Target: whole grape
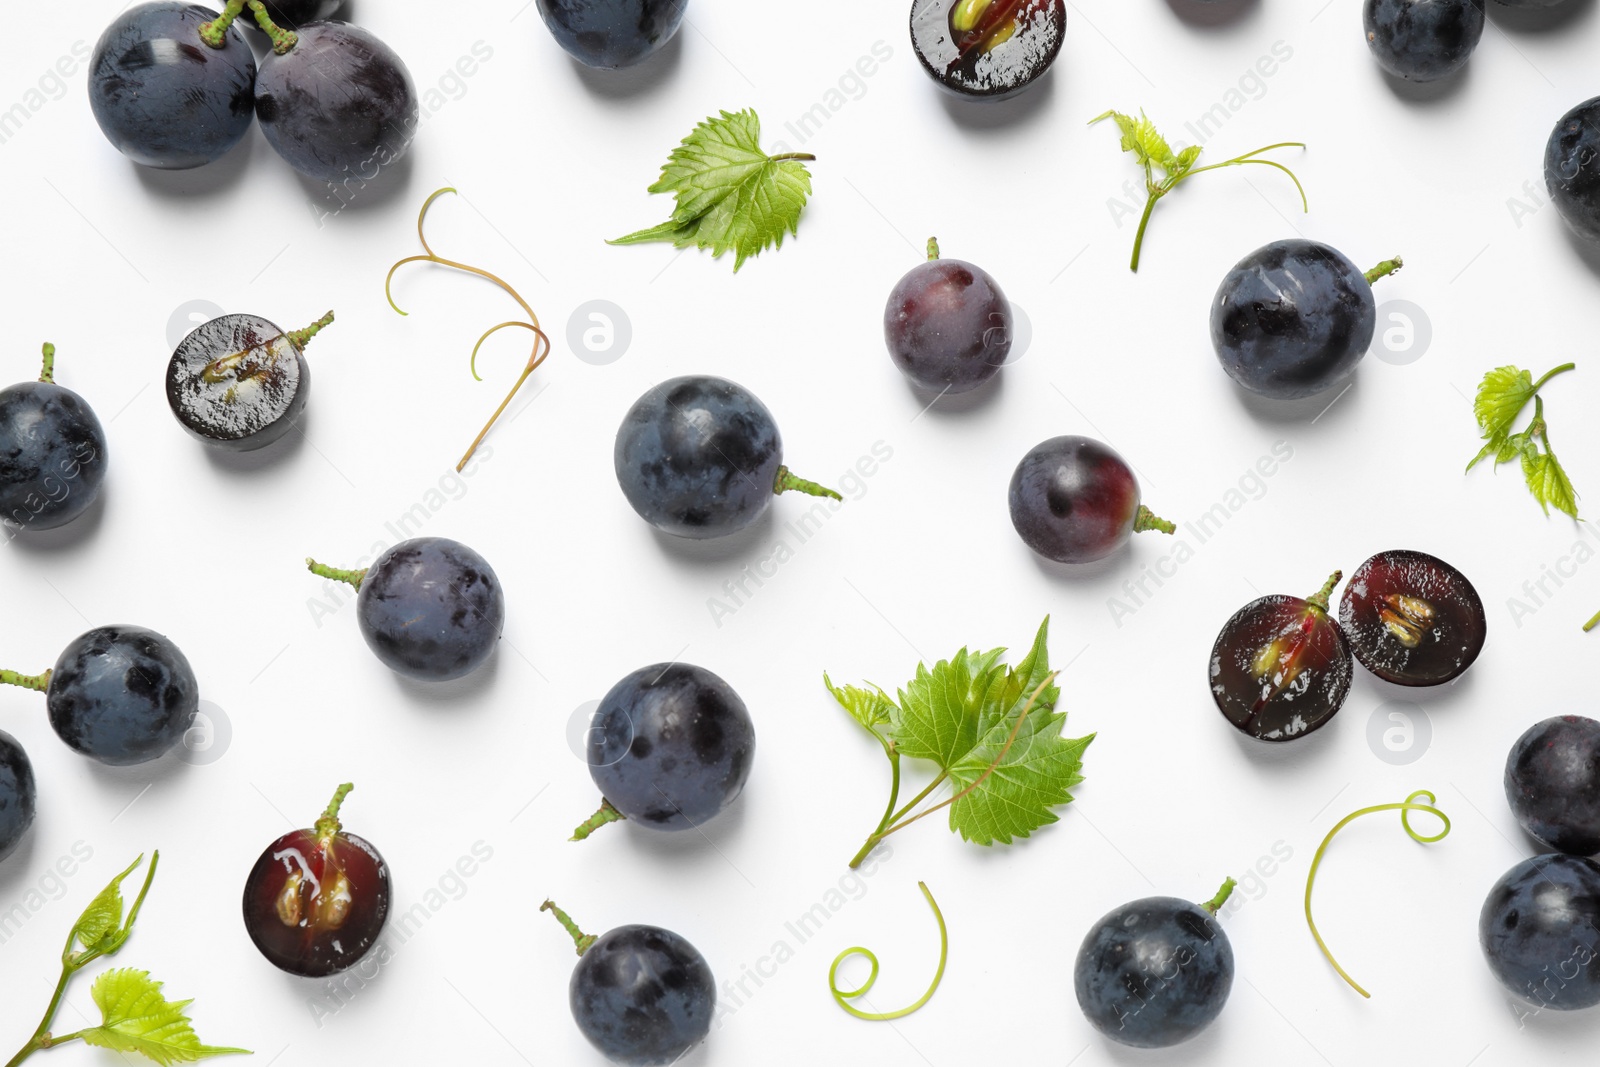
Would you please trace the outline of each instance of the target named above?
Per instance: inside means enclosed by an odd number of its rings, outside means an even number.
[[[381,661],[400,674],[430,682],[460,678],[483,664],[498,644],[505,619],[504,593],[496,573],[481,555],[459,542],[439,537],[427,537],[405,541],[387,550],[360,578],[357,621],[369,646]]]
[[[585,952],[572,974],[569,991],[572,1014],[580,1030],[595,1048],[614,1062],[641,1067],[674,1063],[709,1034],[717,1000],[711,968],[693,945],[676,933],[650,925],[626,925],[600,936]]]
[[[1567,715],[1545,719],[1526,730],[1512,747],[1505,766],[1504,787],[1510,808],[1524,830],[1549,848],[1568,854],[1587,856],[1600,853],[1600,722],[1583,716]]]
[[[1057,562],[1079,564],[1102,559],[1127,542],[1134,532],[1155,529],[1171,535],[1174,525],[1156,517],[1141,504],[1138,482],[1128,464],[1110,447],[1087,437],[1069,435],[1049,439],[1032,449],[1017,466],[1010,483],[1009,504],[1012,522],[1022,540],[1034,551]]]
[[[925,390],[944,393],[963,393],[989,381],[1004,365],[1011,351],[1012,306],[990,274],[968,262],[940,258],[937,241],[929,240],[929,259],[903,276],[890,293],[883,316],[886,345],[895,364],[912,383]]]
[[[1382,68],[1399,78],[1420,82],[1432,81],[1450,75],[1464,66],[1479,43],[1485,24],[1483,0],[1364,0],[1364,26],[1369,47]]]
[[[130,765],[156,759],[174,747],[189,728],[198,708],[198,684],[186,657],[167,637],[138,626],[114,625],[95,628],[74,640],[61,655],[50,673],[46,693],[50,723],[60,739],[76,751],[108,765]]]
[[[625,67],[641,62],[665,45],[677,32],[686,12],[688,0],[537,0],[539,11],[551,33],[562,48],[587,66],[605,69]]]
[[[39,381],[19,384],[0,390],[0,523],[17,530],[47,530],[57,528],[82,515],[98,496],[107,470],[107,449],[103,427],[87,402],[77,393],[53,382],[54,345],[44,345],[44,369]]]
[[[201,41],[200,28],[220,13],[197,4],[163,1],[135,5],[121,12],[101,35],[90,61],[88,79],[91,109],[103,133],[118,150],[138,164],[165,169],[191,169],[221,158],[246,135],[254,114],[254,92],[257,69],[253,53],[236,28],[226,30],[220,49]]]
[[[1549,854],[1526,859],[1509,870],[1493,885],[1480,912],[1479,943],[1491,970],[1506,990],[1541,1008],[1572,1010],[1600,1005],[1600,867],[1590,860],[1561,854]]]
[[[607,801],[627,818],[651,829],[673,831],[699,826],[726,808],[741,793],[750,772],[755,748],[754,726],[744,702],[722,678],[703,668],[680,662],[646,666],[627,675],[606,694],[592,720],[587,750],[591,776]]]
[[[1600,97],[1594,97],[1573,108],[1562,117],[1550,136],[1545,153],[1544,172],[1547,189],[1561,216],[1575,233],[1591,241],[1600,241]]]
[[[0,730],[0,861],[4,861],[16,848],[33,823],[36,811],[36,782],[30,761],[20,744],[8,733]]]

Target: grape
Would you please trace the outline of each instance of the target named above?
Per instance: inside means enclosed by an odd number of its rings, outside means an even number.
[[[738,797],[749,775],[755,747],[754,727],[744,702],[726,682],[711,671],[681,662],[646,666],[627,675],[606,694],[592,720],[586,754],[591,776],[609,804],[625,817],[653,830],[675,831],[697,827],[718,814]]]
[[[1090,438],[1063,435],[1040,443],[1025,456],[1013,474],[1008,495],[1012,523],[1023,541],[1036,552],[1057,562],[1079,564],[1102,559],[1126,543],[1134,532],[1155,529],[1171,535],[1176,527],[1152,515],[1140,502],[1140,490],[1132,469],[1112,448]]]
[[[262,448],[283,437],[295,425],[306,405],[310,384],[310,369],[304,358],[305,345],[332,319],[332,313],[304,330],[287,333],[260,316],[240,314],[222,316],[198,326],[183,339],[169,362],[166,383],[168,403],[181,425],[199,440],[232,451],[244,452]]]
[[[1065,35],[1067,15],[1065,0],[996,0],[986,4],[970,0],[914,0],[909,18],[912,46],[925,71],[946,91],[966,99],[1000,100],[1023,91],[1046,73],[1060,52]]]
[[[1542,1008],[1568,1011],[1600,1004],[1600,968],[1595,962],[1600,952],[1600,867],[1588,859],[1550,853],[1524,860],[1505,873],[1492,887],[1480,912],[1479,941],[1491,971],[1507,990]]]
[[[385,923],[391,902],[390,874],[382,857],[368,841],[342,830],[337,814],[353,785],[341,785],[329,806],[313,828],[293,831],[278,838],[259,856],[247,879],[243,895],[243,915],[247,933],[265,958],[280,969],[301,977],[325,977],[353,966],[373,947]]]
[[[54,345],[44,345],[43,371],[38,382],[23,383],[0,390],[0,523],[17,530],[47,530],[57,528],[82,515],[97,498],[106,474],[107,452],[104,430],[92,409],[80,394],[53,383]]]
[[[1544,169],[1547,189],[1560,214],[1574,232],[1590,241],[1600,241],[1600,97],[1594,97],[1575,107],[1564,115],[1553,130],[1546,147]]]
[[[1364,0],[1364,24],[1368,45],[1380,65],[1391,74],[1406,80],[1428,82],[1450,75],[1464,66],[1479,43],[1485,24],[1483,0]]]
[[[1578,715],[1547,718],[1527,730],[1512,747],[1505,766],[1504,787],[1509,806],[1524,830],[1547,847],[1559,852],[1584,856],[1600,853],[1600,722]]]
[[[1340,622],[1357,658],[1368,670],[1387,681],[1407,686],[1434,686],[1453,680],[1471,666],[1481,651],[1486,637],[1486,616],[1476,589],[1458,570],[1438,558],[1418,551],[1394,550],[1380,553],[1365,561],[1351,577],[1340,605]]]
[[[343,4],[343,0],[265,0],[265,6],[270,19],[278,25],[294,29],[310,22],[327,19],[336,13]],[[260,28],[247,11],[240,21],[259,32]]]
[[[1341,576],[1337,571],[1320,591],[1307,599],[1281,595],[1261,597],[1237,611],[1219,633],[1210,656],[1209,673],[1212,693],[1219,710],[1237,729],[1259,740],[1277,742],[1297,740],[1322,726],[1340,710],[1348,694],[1354,672],[1348,641],[1340,626],[1328,616],[1328,598]]]
[[[548,28],[560,46],[572,56],[589,67],[611,69],[634,65],[654,54],[676,35],[686,12],[688,0],[538,0],[538,8]]]
[[[321,576],[348,582],[358,589],[358,622],[369,648],[389,668],[405,676],[426,681],[444,681],[464,676],[483,664],[498,645],[505,617],[504,595],[497,574],[480,554],[458,542],[438,536],[408,540],[386,550],[371,567],[363,571],[339,571],[308,560],[309,569]]]
[[[1343,380],[1363,357],[1373,337],[1377,315],[1370,281],[1352,262],[1328,245],[1301,239],[1275,241],[1244,258],[1224,277],[1211,309],[1211,335],[1217,355],[1228,375],[1249,391],[1275,399],[1294,399],[1322,392]],[[1398,258],[1373,269],[1374,277],[1398,268]]]
[[[978,267],[960,260],[940,259],[937,241],[929,240],[929,259],[901,277],[889,296],[884,315],[885,338],[892,360],[913,384],[925,390],[944,393],[963,393],[986,383],[1002,368],[1011,350],[1012,311],[1008,300],[992,277]]]
[[[286,53],[267,56],[256,82],[255,111],[268,142],[294,168],[311,179],[328,182],[369,181],[407,153],[420,119],[418,98],[411,75],[398,55],[369,31],[337,20],[307,24],[298,29],[298,41]]]
[[[1124,1045],[1145,1048],[1169,1047],[1194,1037],[1217,1018],[1227,1002],[1234,976],[1234,958],[1229,940],[1209,908],[1171,897],[1150,897],[1128,903],[1107,914],[1090,930],[1079,951],[1073,973],[1077,1000],[1087,1019],[1105,1036]]]
[[[4,861],[16,848],[33,823],[36,811],[36,782],[30,761],[20,744],[8,733],[0,730],[0,861]]]
[[[730,380],[709,376],[686,376],[667,380],[644,393],[629,411],[615,439],[614,462],[619,483],[632,508],[653,527],[681,537],[704,539],[732,534],[756,521],[766,510],[774,494],[792,489],[837,499],[839,494],[793,476],[783,464],[782,440],[771,412],[752,393]]]
[[[96,628],[73,640],[48,674],[46,693],[50,723],[62,741],[79,753],[109,765],[131,765],[156,759],[174,747],[189,728],[198,708],[198,684],[186,657],[171,641],[156,632],[136,626],[115,625]]]

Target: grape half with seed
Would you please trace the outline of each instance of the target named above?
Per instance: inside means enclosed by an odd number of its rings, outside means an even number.
[[[286,332],[262,317],[248,314],[225,315],[206,322],[189,333],[172,354],[166,377],[166,391],[170,409],[184,429],[201,441],[231,451],[244,452],[262,448],[282,438],[293,427],[306,406],[310,385],[310,370],[304,356],[308,342],[334,320],[332,311],[306,329]]]

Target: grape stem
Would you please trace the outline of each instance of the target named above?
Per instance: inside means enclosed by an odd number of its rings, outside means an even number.
[[[417,220],[417,233],[425,254],[403,258],[392,266],[385,280],[385,294],[392,309],[402,316],[409,315],[395,303],[392,294],[392,279],[401,266],[418,262],[430,263],[473,274],[491,281],[512,297],[528,317],[528,321],[514,320],[498,324],[482,334],[473,348],[469,365],[475,380],[482,381],[475,368],[476,357],[483,344],[489,337],[503,329],[513,327],[527,329],[535,334],[532,352],[523,370],[504,399],[466,451],[456,468],[458,472],[464,469],[488,434],[531,375],[550,354],[552,346],[549,336],[542,329],[539,318],[525,299],[505,280],[483,269],[440,257],[431,248],[424,233],[424,222],[429,209],[435,200],[447,193],[459,195],[454,187],[444,187],[431,194],[423,204]]]
[[[1307,598],[1308,605],[1316,608],[1325,614],[1329,612],[1331,595],[1334,589],[1342,579],[1342,570],[1335,570],[1318,591]]]
[[[245,10],[247,0],[228,0],[217,18],[204,23],[199,28],[199,36],[204,43],[215,49],[222,49],[226,43],[226,33],[236,19]]]
[[[1390,259],[1384,261],[1365,273],[1365,277],[1369,285],[1401,269],[1404,265],[1402,258],[1398,255]]]
[[[42,346],[42,367],[39,382],[47,384],[54,384],[53,376],[56,352],[56,348],[51,342],[45,342]]]
[[[816,156],[809,153],[785,153],[771,156],[770,155],[769,160],[774,162],[783,161],[791,161],[812,162],[816,160]]]
[[[279,56],[285,55],[297,45],[299,38],[295,32],[281,28],[275,24],[266,10],[263,0],[249,0],[247,5],[253,14],[258,25],[272,42],[274,53]]]
[[[343,803],[354,787],[353,783],[344,783],[338,787],[324,812],[314,824],[314,831],[319,839],[331,839],[343,829],[338,815]]]
[[[334,311],[330,310],[321,318],[304,329],[289,332],[285,336],[297,351],[303,351],[311,340],[323,329],[335,321]]]
[[[355,570],[348,570],[333,568],[319,563],[313,559],[308,557],[306,561],[308,570],[312,573],[324,578],[349,584],[359,592],[368,571],[366,568]]]
[[[936,972],[926,992],[913,1004],[900,1010],[883,1013],[865,1012],[846,1002],[865,996],[874,985],[879,973],[879,962],[872,950],[859,946],[845,949],[836,956],[829,970],[828,979],[830,991],[838,1006],[854,1017],[869,1021],[889,1021],[910,1015],[926,1005],[938,989],[946,968],[949,947],[947,927],[941,911],[925,882],[919,881],[918,885],[935,917],[939,929],[940,943],[940,955]],[[869,974],[861,986],[853,990],[841,990],[837,981],[837,972],[845,960],[856,955],[866,958],[870,966]]]
[[[49,684],[53,671],[48,670],[38,675],[26,675],[15,671],[0,669],[0,684],[11,685],[44,693],[48,691]]]
[[[1583,628],[1584,632],[1590,632],[1600,625],[1600,613],[1597,613],[1594,617],[1585,624]]]
[[[1236,880],[1228,876],[1216,895],[1210,900],[1199,906],[1215,917],[1231,896],[1237,884]]]
[[[1144,532],[1153,530],[1170,535],[1174,534],[1176,530],[1176,524],[1156,516],[1146,505],[1140,504],[1137,510],[1133,526],[1134,532]]]
[[[941,255],[941,251],[936,237],[930,237],[927,242],[926,248],[928,261],[935,261],[939,259]]]
[[[798,491],[812,496],[829,498],[842,501],[842,496],[837,492],[812,481],[795,476],[786,466],[780,466],[774,484],[774,495],[781,494],[787,491]]]
[[[601,806],[591,817],[574,830],[571,841],[584,841],[594,832],[603,826],[614,822],[625,821],[626,817],[607,799],[603,797]]]
[[[584,934],[574,920],[551,900],[547,898],[541,905],[539,911],[544,912],[548,910],[572,937],[575,943],[577,955],[581,958],[597,940],[596,936]]]
[[[1319,932],[1312,916],[1311,900],[1314,881],[1324,855],[1333,838],[1346,826],[1362,816],[1387,811],[1397,810],[1401,812],[1401,822],[1405,831],[1413,840],[1423,844],[1433,843],[1443,839],[1451,831],[1450,819],[1435,806],[1436,796],[1428,790],[1415,791],[1402,803],[1389,803],[1362,808],[1346,816],[1331,829],[1319,846],[1312,860],[1308,874],[1304,902],[1305,917],[1316,944],[1340,977],[1365,998],[1370,999],[1370,994],[1351,977],[1336,961]],[[1438,834],[1430,836],[1419,835],[1409,824],[1409,814],[1414,811],[1422,811],[1437,817],[1444,827]],[[1419,797],[1426,798],[1427,803],[1417,803]]]

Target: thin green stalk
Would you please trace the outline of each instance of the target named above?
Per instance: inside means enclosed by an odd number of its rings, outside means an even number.
[[[831,965],[828,978],[830,991],[839,1006],[852,1016],[869,1021],[889,1021],[912,1014],[928,1003],[939,987],[946,968],[949,944],[948,933],[944,918],[933,896],[924,882],[919,881],[918,885],[931,909],[938,925],[941,945],[938,967],[926,992],[914,1004],[899,1010],[885,1013],[865,1012],[846,1002],[866,995],[874,985],[879,972],[879,962],[872,950],[859,946],[848,948],[839,953]],[[840,990],[837,981],[837,973],[844,961],[852,955],[861,955],[869,961],[870,971],[866,981],[855,990]]]

